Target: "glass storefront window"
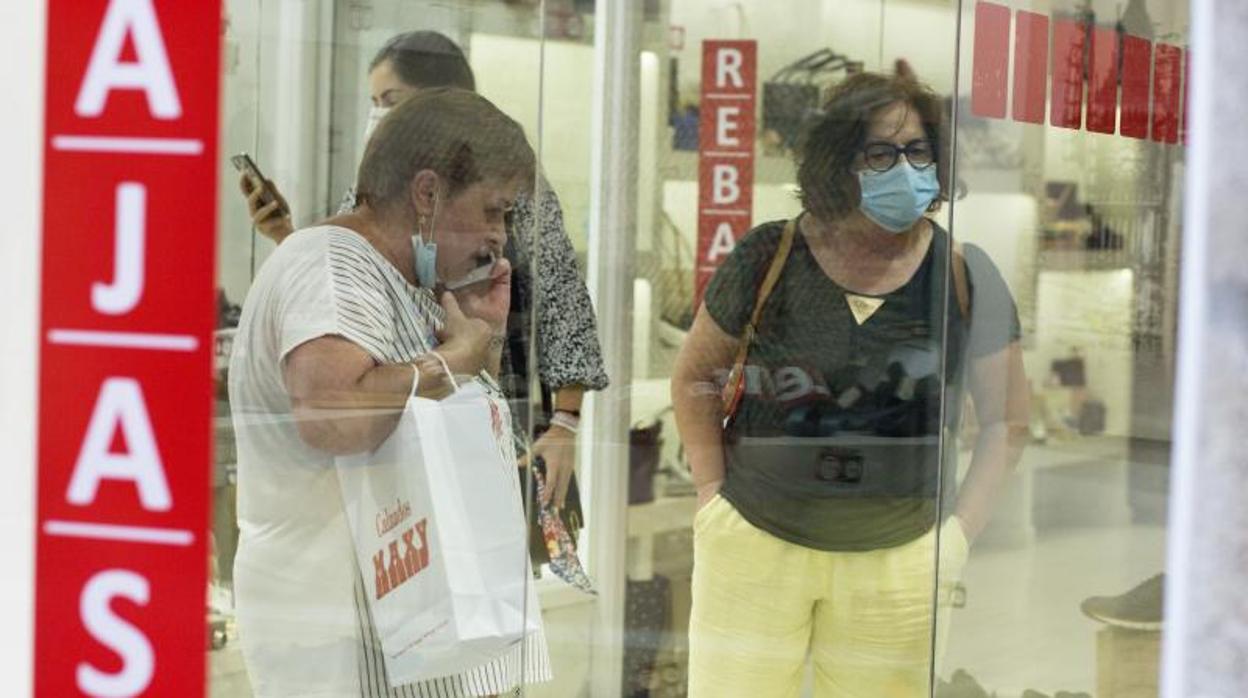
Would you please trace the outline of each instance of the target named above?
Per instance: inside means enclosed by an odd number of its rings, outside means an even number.
[[[532,177],[485,193],[508,242],[481,244],[511,263],[510,318],[490,328],[502,352],[497,389],[507,396],[519,458],[548,466],[561,508],[529,507],[530,535],[501,579],[522,579],[524,623],[540,617],[545,640],[518,653],[509,679],[492,683],[466,669],[447,695],[485,695],[518,686],[525,695],[878,696],[1154,695],[1161,611],[1185,130],[1186,6],[1154,0],[1107,2],[816,0],[717,2],[698,0],[607,1],[267,0],[226,3],[218,253],[220,290],[209,690],[222,698],[258,694],[272,662],[307,663],[383,696],[373,638],[359,640],[359,659],[275,652],[271,633],[248,645],[247,590],[235,584],[240,537],[262,540],[283,526],[258,514],[282,488],[248,475],[234,431],[255,425],[228,390],[240,335],[267,294],[295,293],[296,281],[261,281],[325,220],[372,235],[367,147],[415,93],[448,83],[446,54],[481,96],[515,123],[533,153]],[[440,283],[462,272],[455,235],[477,230],[450,187],[423,208],[417,176],[385,225],[439,243]],[[289,212],[254,224],[229,156],[248,152]],[[439,299],[420,290],[418,250],[380,246],[404,306],[434,316]],[[434,375],[432,320],[402,351],[374,359]],[[406,63],[402,49],[450,45],[443,57]],[[354,550],[339,520],[307,534],[338,536],[339,552]],[[383,521],[403,521],[404,500],[381,497]],[[740,386],[740,403],[725,429],[724,388]],[[364,565],[338,571],[350,584],[375,583]],[[315,577],[293,581],[314,596],[337,582]],[[753,334],[740,373],[731,373],[747,326]],[[512,487],[533,488],[537,467],[525,467]],[[326,509],[348,489],[323,482]],[[493,133],[455,136],[499,148]],[[367,335],[388,322],[370,315],[360,331]]]

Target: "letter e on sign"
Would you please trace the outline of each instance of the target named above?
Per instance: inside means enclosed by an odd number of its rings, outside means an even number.
[[[740,108],[736,106],[720,106],[716,112],[716,129],[715,142],[717,147],[724,148],[735,148],[740,146],[740,138],[735,135],[730,135],[730,131],[737,131],[740,127]]]

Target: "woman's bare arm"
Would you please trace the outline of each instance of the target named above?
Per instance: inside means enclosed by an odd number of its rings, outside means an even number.
[[[1028,434],[1030,399],[1020,345],[1016,340],[999,351],[971,361],[969,385],[980,427],[967,476],[960,489],[955,513],[962,522],[969,538],[974,540],[987,524],[995,502],[1008,477],[1019,460]]]
[[[724,408],[721,395],[722,379],[731,368],[739,341],[720,328],[703,306],[698,313],[677,358],[672,379],[671,388],[677,426],[692,472],[698,492],[699,505],[706,504],[718,490],[724,478],[723,428]]]

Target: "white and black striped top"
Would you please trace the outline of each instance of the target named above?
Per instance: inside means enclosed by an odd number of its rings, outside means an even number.
[[[379,640],[369,612],[342,507],[331,455],[309,448],[298,436],[281,372],[284,358],[299,345],[318,337],[336,334],[358,345],[378,363],[406,363],[433,348],[444,315],[431,291],[412,285],[364,238],[344,227],[322,226],[298,231],[278,248],[260,271],[245,302],[230,368],[230,391],[239,455],[238,510],[240,540],[234,573],[240,640],[256,696],[458,697],[503,694],[522,684],[549,680],[551,673],[544,637],[537,633],[508,655],[461,675],[396,687],[388,685]]]

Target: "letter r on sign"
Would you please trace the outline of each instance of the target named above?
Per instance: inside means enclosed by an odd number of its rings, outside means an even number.
[[[742,74],[744,60],[742,52],[735,48],[723,48],[716,53],[716,77],[715,82],[717,88],[728,88],[731,81],[731,87],[738,88],[743,88],[745,84]]]

